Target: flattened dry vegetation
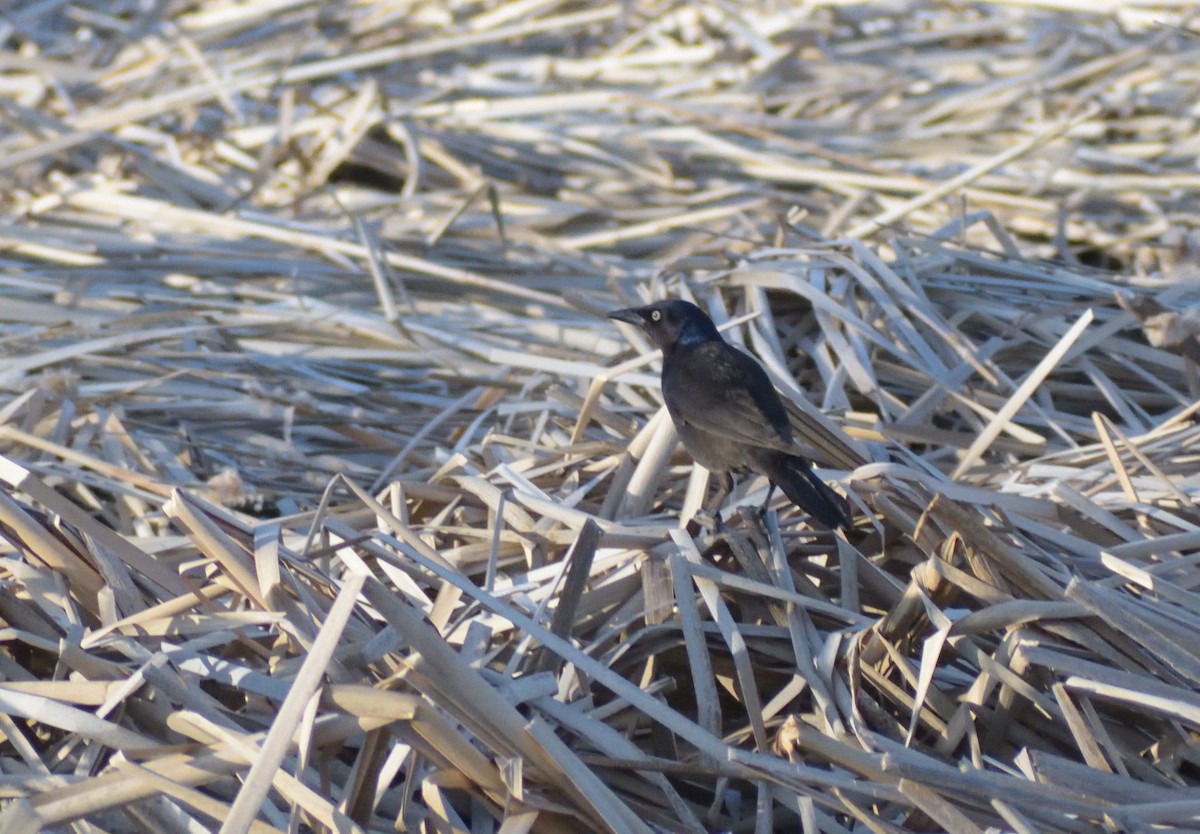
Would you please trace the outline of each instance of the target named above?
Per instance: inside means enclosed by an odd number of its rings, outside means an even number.
[[[6,8],[0,34],[0,832],[570,831],[1055,832],[1195,830],[1200,812],[1200,526],[1196,404],[1200,350],[1200,41],[1189,3],[1130,4],[1083,15],[1067,5],[461,2],[51,2]],[[693,299],[759,358],[792,402],[798,436],[855,507],[857,527],[843,535],[818,531],[780,496],[760,515],[766,483],[743,478],[719,532],[700,522],[706,476],[678,448],[658,390],[658,357],[644,337],[603,318],[604,311],[669,295]]]

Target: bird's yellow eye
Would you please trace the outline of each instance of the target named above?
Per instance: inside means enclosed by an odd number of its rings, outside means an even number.
[[[661,311],[657,310],[653,310],[651,314],[652,321],[656,322],[660,321],[662,316]]]

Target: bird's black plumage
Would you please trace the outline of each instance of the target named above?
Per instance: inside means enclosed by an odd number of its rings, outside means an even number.
[[[797,454],[786,410],[764,369],[753,358],[724,341],[711,319],[692,303],[680,300],[668,300],[649,305],[610,312],[609,317],[641,326],[663,352],[662,389],[666,406],[689,454],[704,467],[728,479],[730,472],[748,470],[763,474],[792,500],[826,528],[850,527],[852,523],[847,503],[813,472],[809,461]]]

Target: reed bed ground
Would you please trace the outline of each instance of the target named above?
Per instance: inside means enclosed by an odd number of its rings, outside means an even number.
[[[1200,820],[1200,374],[1200,26],[1191,3],[701,2],[44,0],[0,6],[0,832],[893,832],[1162,832],[1195,830]],[[602,313],[667,295],[693,299],[760,359],[792,404],[799,440],[856,507],[854,531],[818,531],[780,496],[761,514],[765,482],[742,478],[716,531],[701,509],[707,476],[682,453],[661,404],[655,350]]]

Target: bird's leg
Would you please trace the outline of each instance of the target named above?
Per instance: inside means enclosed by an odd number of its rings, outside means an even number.
[[[731,492],[734,486],[734,480],[732,474],[726,470],[721,479],[716,495],[710,504],[715,514],[719,515],[719,511]]]
[[[706,506],[704,510],[705,515],[711,515],[713,520],[712,528],[714,533],[720,532],[725,527],[721,514],[721,507],[733,489],[734,483],[733,474],[727,471],[723,473],[716,473],[719,479],[718,489],[713,499],[705,502]]]
[[[770,504],[771,499],[776,488],[776,484],[772,481],[769,481],[769,486],[766,497],[759,511],[760,516],[765,516]]]
[[[722,489],[720,490],[718,499],[715,504],[714,513],[719,530],[723,529],[724,525],[721,510],[723,505],[733,490],[735,483],[734,478],[731,472],[726,471],[724,475]]]
[[[757,508],[757,520],[759,528],[769,541],[770,536],[769,513],[769,507],[771,499],[776,488],[774,481],[768,480],[769,485],[766,497],[762,505]]]

